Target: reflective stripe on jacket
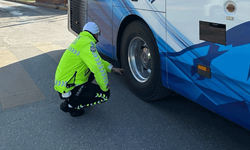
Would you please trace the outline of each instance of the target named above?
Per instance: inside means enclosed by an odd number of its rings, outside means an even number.
[[[102,60],[96,49],[96,40],[91,33],[86,31],[82,31],[79,35],[71,44],[64,53],[59,63],[55,74],[54,87],[55,90],[61,93],[65,93],[73,89],[75,86],[66,88],[68,84],[80,85],[87,82],[91,71],[93,72],[97,83],[103,91],[108,91],[108,79],[107,72],[111,73],[111,68],[113,67],[109,62]]]

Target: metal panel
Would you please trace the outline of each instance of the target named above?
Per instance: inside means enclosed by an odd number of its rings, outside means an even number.
[[[113,3],[114,6],[117,7],[123,7],[139,10],[158,11],[156,12],[165,12],[166,10],[165,6],[166,0],[121,0],[117,1],[119,0],[114,0]]]
[[[82,30],[83,27],[86,22],[87,18],[87,0],[71,0],[69,3],[70,8],[69,9],[69,27],[71,30],[77,34],[79,34]]]

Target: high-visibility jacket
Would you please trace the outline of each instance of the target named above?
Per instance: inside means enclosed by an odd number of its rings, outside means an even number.
[[[107,72],[110,73],[113,66],[108,62],[103,60],[98,53],[96,47],[96,43],[97,41],[92,34],[87,31],[82,31],[79,35],[71,44],[64,53],[59,63],[55,74],[54,89],[62,94],[71,91],[75,86],[83,84],[87,82],[91,71],[94,75],[97,83],[103,91],[108,91],[108,79]]]

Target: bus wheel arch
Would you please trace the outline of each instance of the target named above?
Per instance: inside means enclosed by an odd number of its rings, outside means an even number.
[[[172,91],[162,86],[161,80],[161,68],[160,57],[157,44],[153,34],[151,30],[146,23],[142,20],[134,20],[128,24],[123,33],[121,37],[120,52],[120,61],[122,66],[125,70],[124,77],[131,91],[137,96],[142,99],[146,101],[150,101],[158,99],[169,95]]]
[[[121,60],[120,55],[120,53],[121,49],[120,51],[121,40],[125,30],[129,23],[130,24],[132,22],[140,20],[142,21],[144,20],[140,17],[136,15],[129,15],[125,17],[121,23],[118,30],[117,39],[116,43],[117,51],[116,50],[117,54],[116,55],[119,62]]]

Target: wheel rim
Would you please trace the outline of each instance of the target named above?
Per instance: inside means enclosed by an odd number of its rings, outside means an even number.
[[[150,51],[146,43],[142,38],[139,37],[135,37],[130,41],[128,49],[128,61],[131,72],[136,80],[141,83],[143,83],[147,81],[151,75],[151,67],[152,69],[151,62],[151,56]]]

